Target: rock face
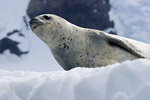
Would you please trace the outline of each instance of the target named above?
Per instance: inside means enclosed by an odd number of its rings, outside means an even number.
[[[19,42],[14,41],[8,38],[2,38],[4,39],[0,40],[0,54],[4,52],[6,50],[7,50],[11,51],[9,52],[18,56],[20,56],[24,54],[27,54],[29,52],[27,51],[25,52],[21,51],[19,47],[18,46]]]
[[[21,33],[21,31],[16,29],[11,32],[8,32],[6,37],[2,38],[0,41],[0,54],[3,54],[5,52],[3,51],[9,50],[11,54],[16,54],[14,55],[20,56],[24,54],[26,54],[30,51],[25,51],[25,52],[21,50],[18,46],[20,43],[21,42],[15,41],[9,38],[10,37],[12,36],[10,35],[17,34],[18,34],[19,37],[25,37],[23,33]]]
[[[110,9],[110,7],[109,0],[31,0],[29,4],[27,12],[29,16],[31,18],[41,14],[49,13],[51,14],[55,14],[64,18],[70,22],[79,26],[87,28],[90,28],[102,30],[107,30],[108,28],[112,28],[114,27],[114,23],[113,22],[109,20],[109,16],[108,13]],[[115,34],[115,32],[111,31],[109,32]]]

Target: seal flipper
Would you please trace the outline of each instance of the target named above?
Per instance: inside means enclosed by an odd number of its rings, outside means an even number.
[[[126,50],[140,58],[146,58],[146,57],[143,53],[141,49],[137,47],[139,46],[136,45],[136,42],[138,42],[138,41],[133,41],[135,40],[128,39],[118,36],[105,33],[103,34],[106,40],[110,43],[115,44],[115,45],[120,47]],[[133,44],[134,42],[135,42],[135,44]]]

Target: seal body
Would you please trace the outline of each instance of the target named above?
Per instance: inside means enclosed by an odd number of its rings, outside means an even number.
[[[77,67],[99,67],[107,65],[125,61],[126,60],[132,60],[140,58],[145,58],[149,59],[150,57],[150,45],[145,43],[140,42],[135,40],[129,39],[122,37],[114,35],[108,34],[104,32],[98,30],[83,28],[77,26],[70,23],[64,19],[58,16],[50,14],[44,14],[31,19],[30,24],[30,26],[33,32],[42,40],[47,44],[55,58],[62,67],[66,70],[68,70]]]

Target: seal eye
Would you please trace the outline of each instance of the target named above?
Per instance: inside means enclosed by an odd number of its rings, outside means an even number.
[[[46,15],[42,16],[47,20],[50,20],[50,17]]]

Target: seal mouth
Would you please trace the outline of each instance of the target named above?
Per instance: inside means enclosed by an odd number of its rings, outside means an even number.
[[[35,29],[39,26],[48,24],[52,24],[50,23],[43,22],[37,19],[38,18],[34,18],[29,21],[29,22],[31,29]]]
[[[43,25],[43,23],[35,23],[37,24],[31,25],[31,28],[34,29],[39,26]]]
[[[33,29],[40,25],[44,25],[43,24],[40,20],[36,18],[32,18],[29,22],[31,28]]]

